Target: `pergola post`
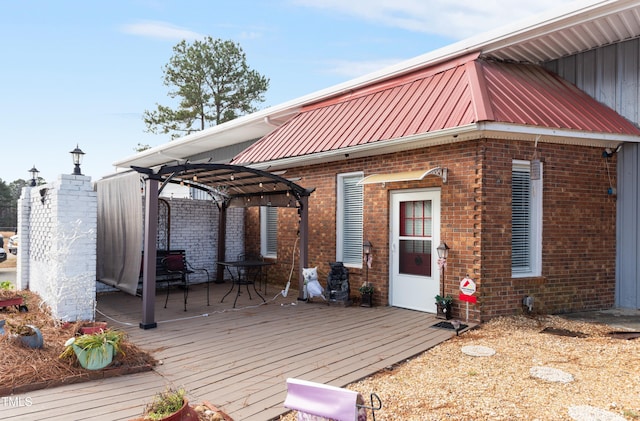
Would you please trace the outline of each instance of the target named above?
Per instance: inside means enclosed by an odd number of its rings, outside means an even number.
[[[226,259],[225,253],[226,247],[226,235],[227,213],[227,207],[226,203],[222,203],[222,204],[219,208],[218,240],[217,245],[217,261],[222,262]],[[222,266],[217,265],[216,272],[216,283],[224,283],[224,271]]]
[[[149,329],[157,327],[155,320],[156,273],[157,237],[158,213],[158,180],[149,176],[145,181],[146,191],[146,195],[145,199],[146,209],[144,246],[143,273],[142,298],[143,309],[142,310],[142,320],[139,326],[142,329]]]
[[[298,300],[304,300],[304,285],[303,268],[308,267],[308,240],[309,236],[308,227],[308,196],[303,196],[299,198],[300,208],[300,235],[299,278],[299,293]]]

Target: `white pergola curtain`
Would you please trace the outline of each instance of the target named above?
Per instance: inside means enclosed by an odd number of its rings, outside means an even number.
[[[140,176],[136,171],[126,174],[101,180],[96,183],[97,195],[97,276],[100,281],[126,292],[135,296],[140,274],[143,227],[143,215],[142,208]]]

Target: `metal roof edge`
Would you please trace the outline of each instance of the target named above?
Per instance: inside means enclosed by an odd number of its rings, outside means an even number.
[[[518,135],[518,139],[527,140],[535,140],[537,137],[540,142],[559,143],[567,143],[578,144],[586,146],[601,146],[614,144],[618,144],[623,142],[640,143],[640,136],[627,134],[609,133],[585,131],[570,129],[552,128],[493,122],[482,122],[478,124],[478,128],[484,133],[483,137],[487,137],[505,139],[512,139],[514,135]]]
[[[640,136],[606,133],[600,133],[563,129],[546,128],[504,123],[480,122],[463,126],[389,140],[374,142],[356,146],[307,155],[283,158],[277,160],[245,165],[249,167],[274,170],[326,163],[361,157],[378,155],[440,145],[485,138],[509,140],[535,141],[562,144],[568,144],[597,147],[616,147],[621,143],[629,142],[640,143]]]

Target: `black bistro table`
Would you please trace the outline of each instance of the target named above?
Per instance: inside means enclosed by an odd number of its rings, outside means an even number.
[[[229,274],[232,281],[232,285],[229,291],[222,297],[221,302],[237,287],[237,291],[233,306],[235,308],[238,297],[240,294],[241,286],[246,285],[247,291],[250,299],[252,299],[251,294],[249,289],[249,285],[252,285],[255,293],[261,298],[263,302],[266,302],[265,298],[258,292],[255,286],[256,281],[264,269],[266,275],[266,270],[269,266],[274,264],[274,262],[259,260],[240,260],[236,261],[217,261],[216,264],[225,268]],[[237,270],[232,270],[233,267]]]

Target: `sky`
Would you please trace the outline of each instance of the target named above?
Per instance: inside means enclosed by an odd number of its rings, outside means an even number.
[[[73,166],[70,151],[79,146],[85,154],[81,172],[95,181],[114,172],[113,162],[133,155],[138,144],[159,145],[169,141],[169,136],[146,133],[142,116],[145,110],[156,110],[157,104],[171,105],[163,79],[163,68],[173,54],[173,46],[185,38],[189,43],[207,36],[239,43],[251,68],[270,79],[269,88],[259,108],[267,108],[327,88],[485,32],[576,1],[570,0],[368,0],[131,0],[90,1],[84,0],[0,0],[0,7],[0,132],[0,179],[6,182],[30,178],[29,169],[35,166],[46,181],[53,181],[61,174],[72,174]]]

